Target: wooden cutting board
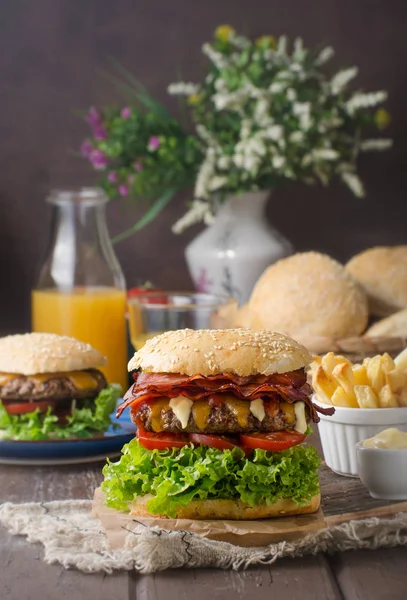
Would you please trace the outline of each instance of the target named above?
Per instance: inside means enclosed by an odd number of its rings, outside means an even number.
[[[106,531],[112,549],[123,548],[127,532],[140,524],[147,527],[157,526],[163,529],[191,531],[208,538],[228,542],[245,547],[261,546],[282,541],[292,541],[329,526],[337,525],[357,519],[372,517],[387,518],[402,512],[407,512],[407,501],[399,502],[390,502],[373,499],[357,478],[348,478],[336,474],[323,464],[320,470],[321,492],[321,508],[316,514],[251,521],[202,521],[181,519],[177,520],[170,519],[133,517],[127,514],[105,507],[103,494],[99,487],[95,493],[92,514],[100,519]]]

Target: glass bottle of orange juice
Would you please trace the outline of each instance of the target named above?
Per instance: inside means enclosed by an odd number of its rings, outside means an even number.
[[[32,330],[38,332],[48,332],[71,336],[91,344],[108,358],[108,365],[102,368],[109,383],[120,383],[125,391],[127,387],[127,343],[125,318],[126,304],[125,280],[111,243],[106,224],[105,207],[108,199],[101,190],[93,188],[83,188],[77,191],[53,191],[48,199],[52,206],[51,234],[49,244],[36,286],[32,293]]]

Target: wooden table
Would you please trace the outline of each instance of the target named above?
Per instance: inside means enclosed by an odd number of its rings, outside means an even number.
[[[351,599],[364,600],[401,600],[407,598],[407,550],[403,548],[369,551],[352,551],[331,556],[321,555],[305,557],[300,559],[283,559],[269,567],[255,568],[242,572],[235,572],[210,569],[196,570],[175,570],[149,575],[139,575],[135,573],[119,573],[109,576],[102,574],[87,575],[74,570],[65,570],[62,566],[45,564],[42,559],[42,547],[28,544],[24,538],[12,536],[0,525],[0,600],[234,600],[311,600]],[[61,499],[91,498],[94,490],[101,481],[101,463],[87,466],[33,467],[0,466],[0,502],[45,501]]]

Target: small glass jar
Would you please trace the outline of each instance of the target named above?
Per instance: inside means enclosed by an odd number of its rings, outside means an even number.
[[[93,188],[83,188],[76,191],[53,191],[47,199],[52,206],[52,216],[49,243],[36,285],[32,293],[32,331],[55,333],[74,337],[92,345],[108,358],[108,365],[102,369],[108,381],[120,383],[125,391],[127,384],[127,344],[125,315],[126,309],[125,280],[111,243],[107,229],[105,207],[108,199],[101,190]]]

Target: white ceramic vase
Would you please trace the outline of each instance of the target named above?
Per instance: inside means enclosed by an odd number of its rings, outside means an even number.
[[[267,201],[271,194],[267,192],[253,192],[231,197],[221,205],[213,223],[202,232],[186,247],[185,254],[189,270],[197,291],[231,295],[237,299],[240,305],[247,302],[255,283],[266,267],[293,252],[293,247],[284,237],[268,224],[264,213]]]

